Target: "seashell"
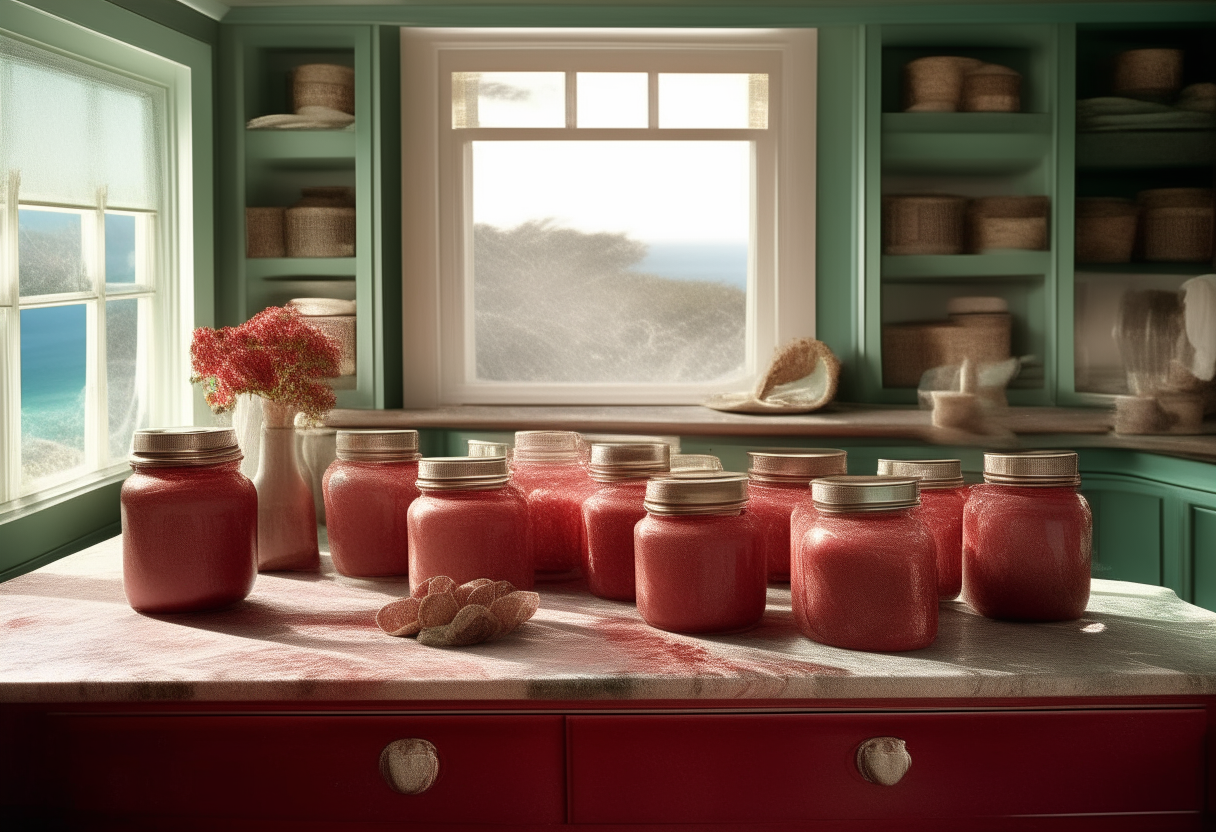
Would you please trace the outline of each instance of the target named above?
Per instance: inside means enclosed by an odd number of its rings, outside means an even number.
[[[398,636],[411,636],[417,634],[421,628],[419,621],[419,611],[420,603],[419,599],[411,597],[405,597],[389,603],[382,608],[376,615],[376,624],[389,635]]]
[[[418,619],[422,629],[446,625],[452,621],[460,609],[454,592],[445,592],[436,594],[429,594],[421,600],[418,612]]]

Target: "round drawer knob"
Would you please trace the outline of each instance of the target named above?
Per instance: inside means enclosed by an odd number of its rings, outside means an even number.
[[[867,740],[860,745],[856,754],[856,766],[863,778],[871,783],[887,786],[896,785],[904,776],[911,767],[911,757],[903,740],[893,737],[878,737]]]
[[[423,739],[412,738],[399,740],[389,743],[382,751],[379,762],[380,773],[385,781],[397,792],[408,795],[416,795],[424,793],[433,785],[439,774],[439,759],[435,745]]]

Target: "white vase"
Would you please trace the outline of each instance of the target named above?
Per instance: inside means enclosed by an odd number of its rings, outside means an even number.
[[[296,409],[267,401],[263,405],[263,418],[258,468],[253,480],[258,495],[258,571],[293,570],[318,570],[320,565],[315,510],[311,490],[300,469],[296,452],[294,418]]]

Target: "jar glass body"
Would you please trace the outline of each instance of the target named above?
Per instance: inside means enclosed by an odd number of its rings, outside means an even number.
[[[387,462],[337,459],[325,471],[322,484],[331,556],[338,573],[354,577],[383,577],[408,574],[409,564],[406,519],[409,506],[421,494],[416,485],[418,464],[412,460]]]
[[[636,479],[600,484],[598,490],[584,501],[582,509],[585,537],[583,570],[592,594],[605,599],[633,601],[636,597],[634,544],[634,528],[648,514],[643,506],[646,490],[646,479]]]
[[[526,497],[533,541],[536,575],[538,580],[564,580],[577,577],[580,569],[582,544],[582,502],[593,492],[596,485],[578,461],[560,462],[521,460],[517,455],[512,466],[512,480]]]
[[[965,485],[952,488],[922,488],[920,492],[921,505],[919,510],[922,521],[934,537],[937,555],[937,576],[939,599],[954,599],[960,594],[962,579],[962,528],[964,507],[967,500],[968,489]]]
[[[747,511],[730,514],[663,516],[648,514],[635,526],[634,539],[637,609],[646,622],[656,628],[677,633],[712,633],[744,630],[760,621],[766,608],[767,566],[756,543],[756,528]]]
[[[791,594],[794,619],[800,631],[814,641],[840,648],[871,651],[907,651],[929,646],[936,637],[938,622],[938,597],[936,571],[936,548],[932,535],[911,508],[879,511],[830,512],[818,510],[794,553],[791,575]]]
[[[164,467],[134,465],[134,472],[124,483],[120,491],[124,588],[130,605],[139,612],[168,613],[216,609],[240,601],[250,593],[256,577],[258,516],[256,491],[251,481],[239,471],[239,460],[216,465]]]
[[[510,581],[517,589],[529,589],[533,586],[534,574],[527,502],[516,492],[502,487],[482,490],[425,490],[411,504],[407,512],[407,527],[410,589],[433,577],[445,574],[460,584],[479,578]]]
[[[1092,517],[1089,505],[1074,487],[1024,487],[993,484],[973,485],[964,511],[963,534],[963,599],[985,617],[1025,621],[1053,621],[1074,620],[1082,616],[1089,598],[1092,549]]]
[[[810,492],[806,483],[773,483],[749,480],[747,511],[757,525],[757,541],[767,565],[768,580],[775,582],[788,582],[790,578],[791,546],[791,523],[794,510],[805,499],[809,499]]]

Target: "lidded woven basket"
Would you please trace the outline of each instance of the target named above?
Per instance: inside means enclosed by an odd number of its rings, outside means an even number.
[[[905,112],[954,112],[960,109],[963,98],[962,93],[964,77],[967,72],[981,66],[983,62],[976,59],[957,56],[928,56],[911,61],[903,67],[903,103]]]
[[[1021,112],[1021,74],[1002,65],[986,63],[965,72],[963,79],[961,94],[961,110],[965,112]]]
[[[964,219],[967,200],[964,196],[929,194],[925,195],[886,195],[882,199],[883,217],[883,254],[896,255],[958,254],[964,251]]]
[[[353,257],[355,253],[355,208],[335,207],[305,206],[286,209],[286,248],[288,257]]]
[[[1076,200],[1075,219],[1076,236],[1075,241],[1075,260],[1079,263],[1125,263],[1131,261],[1136,239],[1137,226],[1140,209],[1133,200],[1110,197],[1083,197]]]
[[[318,106],[354,115],[355,111],[354,94],[354,70],[350,67],[333,64],[318,63],[297,66],[292,73],[292,95],[293,111],[299,113],[303,107]]]
[[[1048,248],[1048,218],[1049,198],[1045,196],[1001,196],[972,199],[968,206],[969,249],[974,252],[1003,249],[1044,250]]]
[[[1137,195],[1137,202],[1143,207],[1143,252],[1145,260],[1161,262],[1209,262],[1213,256],[1213,226],[1216,197],[1212,188],[1168,188],[1142,191]]]
[[[251,258],[278,258],[286,256],[285,237],[285,209],[281,207],[246,207],[246,257]]]
[[[1183,63],[1183,49],[1148,48],[1123,51],[1115,58],[1113,90],[1116,95],[1153,100],[1169,99],[1178,92],[1182,85]]]

